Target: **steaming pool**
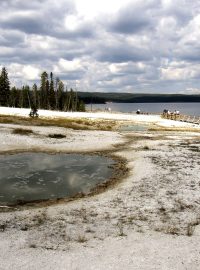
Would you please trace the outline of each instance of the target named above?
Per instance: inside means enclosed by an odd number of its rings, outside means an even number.
[[[109,158],[103,156],[93,155],[69,154],[61,154],[33,153],[28,153],[8,154],[0,155],[0,205],[12,205],[21,202],[29,202],[37,200],[44,200],[71,197],[80,192],[86,194],[97,185],[100,183],[106,182],[112,175],[115,161]]]

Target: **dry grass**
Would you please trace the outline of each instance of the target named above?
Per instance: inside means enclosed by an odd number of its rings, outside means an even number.
[[[192,222],[188,224],[187,229],[186,235],[188,236],[192,236],[194,232],[195,228],[195,226],[199,225],[200,223],[200,219],[198,218]]]
[[[127,236],[124,232],[123,224],[121,220],[120,222],[118,222],[117,226],[119,231],[118,236]]]
[[[116,126],[116,121],[106,120],[92,120],[88,119],[60,118],[49,119],[45,118],[30,118],[26,117],[10,116],[4,116],[0,115],[0,123],[6,123],[23,125],[30,126],[34,125],[35,126],[53,126],[69,128],[76,130],[111,130],[115,128]]]
[[[4,232],[6,230],[7,224],[7,223],[2,221],[0,224],[0,232]]]
[[[33,131],[30,129],[29,129],[18,128],[14,129],[12,133],[14,134],[25,135],[33,134]]]
[[[180,127],[159,127],[149,128],[149,131],[170,131],[185,132],[200,132],[200,126],[195,127],[197,128],[190,127],[192,128]]]
[[[62,134],[49,134],[48,137],[58,139],[66,138],[66,136]]]
[[[83,235],[79,235],[77,239],[77,242],[82,243],[83,243],[87,242],[87,238]]]
[[[150,150],[149,145],[148,147],[147,145],[143,147],[143,150]]]

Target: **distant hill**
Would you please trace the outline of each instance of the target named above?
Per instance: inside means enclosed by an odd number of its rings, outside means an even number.
[[[169,102],[200,102],[200,95],[194,95],[172,94],[145,94],[117,93],[112,93],[92,92],[78,92],[78,97],[82,100],[87,104],[94,103],[92,104],[97,104],[109,102],[124,103],[159,103],[164,102],[162,103]]]

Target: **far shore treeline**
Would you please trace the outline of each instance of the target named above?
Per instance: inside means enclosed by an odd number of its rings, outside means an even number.
[[[41,74],[40,85],[35,84],[31,87],[28,85],[23,86],[20,88],[10,87],[10,83],[7,71],[4,66],[1,71],[0,78],[0,106],[14,107],[23,108],[31,108],[52,110],[69,111],[85,111],[85,105],[83,101],[78,98],[77,92],[71,88],[67,89],[64,84],[59,78],[55,78],[52,72],[49,74],[45,71]]]
[[[131,94],[133,93],[116,93],[88,92],[78,92],[78,97],[82,100],[83,100],[85,104],[103,104],[107,102],[124,103],[176,103],[181,102],[179,103],[190,102],[200,102],[200,95],[195,95],[173,94],[150,94],[140,93],[142,94],[137,93]]]

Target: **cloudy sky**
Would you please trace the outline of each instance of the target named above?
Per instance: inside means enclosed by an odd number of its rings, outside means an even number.
[[[12,85],[20,86],[25,83],[32,84],[38,81],[42,71],[52,72],[71,87],[77,86],[78,90],[85,91],[121,92],[142,93],[200,93],[200,0],[194,0],[31,0],[0,0],[0,66],[6,66]]]

